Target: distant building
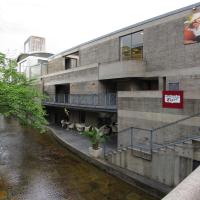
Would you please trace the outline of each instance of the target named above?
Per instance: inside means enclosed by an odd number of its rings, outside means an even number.
[[[17,66],[17,71],[25,74],[28,79],[35,78],[39,78],[42,74],[46,74],[47,72],[47,61],[49,57],[53,55],[53,54],[45,52],[45,38],[36,36],[31,36],[25,41],[24,46],[24,53],[20,54],[17,58],[18,68]]]
[[[36,36],[30,36],[24,43],[24,53],[28,53],[37,52],[35,51],[40,52],[45,52],[45,38]]]

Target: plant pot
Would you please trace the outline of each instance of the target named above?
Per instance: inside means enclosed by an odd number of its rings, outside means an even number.
[[[93,147],[89,147],[89,155],[90,155],[95,158],[98,158],[102,156],[103,149],[101,148],[96,149],[98,150],[91,148]]]

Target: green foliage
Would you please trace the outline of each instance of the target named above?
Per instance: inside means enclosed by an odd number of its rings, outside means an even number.
[[[16,72],[16,61],[14,60],[7,59],[4,54],[0,53],[0,113],[6,117],[12,117],[19,121],[21,125],[38,129],[43,133],[47,124],[45,117],[46,114],[41,105],[41,102],[44,98],[42,94],[35,88],[33,84],[33,80],[28,80],[23,74]]]
[[[82,132],[81,134],[86,136],[90,138],[92,145],[93,149],[97,149],[96,150],[99,148],[99,144],[105,142],[106,138],[105,134],[99,129],[95,127],[93,127],[91,126],[90,130]]]

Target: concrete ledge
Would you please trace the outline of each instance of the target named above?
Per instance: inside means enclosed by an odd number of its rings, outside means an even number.
[[[152,195],[153,196],[160,198],[167,194],[171,189],[173,189],[168,186],[158,182],[154,181],[130,171],[114,165],[112,165],[101,159],[95,159],[90,156],[88,152],[81,151],[76,148],[69,143],[60,136],[59,135],[54,128],[50,127],[47,128],[50,130],[50,134],[61,144],[66,148],[88,162],[105,171],[110,174],[115,176],[132,185]]]
[[[162,92],[161,90],[157,90],[155,91],[119,91],[118,94],[118,98],[151,98],[156,99],[154,98],[161,99],[162,99]],[[197,89],[195,90],[188,90],[184,91],[184,99],[191,100],[199,100],[200,98],[200,96]]]
[[[164,198],[161,200],[199,200],[200,198],[200,167],[199,167],[186,178],[173,190]]]
[[[73,72],[75,72],[88,69],[92,68],[96,68],[98,67],[98,63],[94,63],[94,64],[87,65],[85,66],[81,66],[74,68],[61,71],[45,75],[41,76],[41,78],[45,78],[52,77],[59,75],[67,74]]]

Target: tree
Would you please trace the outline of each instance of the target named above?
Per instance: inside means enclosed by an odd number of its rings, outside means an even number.
[[[0,113],[6,117],[12,117],[16,119],[21,125],[33,128],[38,129],[43,133],[47,124],[45,117],[46,114],[43,108],[41,103],[44,98],[44,96],[34,87],[33,80],[28,80],[23,74],[16,71],[16,61],[11,59],[7,59],[4,54],[0,53]]]

